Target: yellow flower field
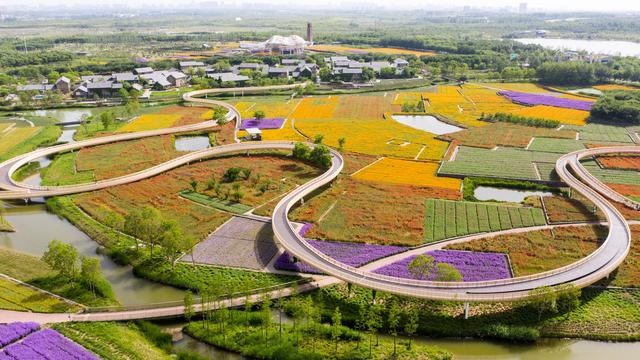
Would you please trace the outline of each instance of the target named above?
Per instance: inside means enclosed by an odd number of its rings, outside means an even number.
[[[414,104],[421,100],[422,93],[418,92],[400,92],[395,95],[392,102],[393,105],[400,105],[400,106],[406,103],[412,103]]]
[[[117,130],[119,132],[132,132],[152,130],[171,127],[181,118],[182,114],[145,114],[138,117],[138,118]]]
[[[295,127],[308,138],[312,139],[317,135],[323,135],[325,144],[338,148],[338,138],[345,137],[345,149],[349,151],[380,156],[390,156],[413,159],[425,147],[420,158],[439,161],[447,148],[447,143],[436,139],[432,134],[406,126],[390,119],[301,119],[295,118]]]
[[[541,105],[536,105],[538,106],[526,107],[519,110],[512,111],[509,113],[516,115],[529,117],[540,118],[551,120],[556,120],[563,124],[572,125],[585,125],[590,114],[588,111],[563,108]]]
[[[315,119],[332,118],[339,99],[335,96],[328,96],[330,97],[314,98],[304,98],[290,116],[295,119]]]
[[[433,162],[427,162],[387,158],[383,158],[353,175],[354,179],[379,182],[441,188],[459,190],[461,185],[461,180],[452,178],[442,177],[435,176],[440,164]]]
[[[15,146],[19,144],[38,133],[42,128],[40,127],[16,127],[12,129],[0,134],[0,153],[4,153],[9,151]]]
[[[640,88],[625,85],[613,84],[606,84],[602,85],[598,85],[592,86],[594,88],[602,91],[621,90],[640,90]]]
[[[268,99],[252,101],[239,101],[233,105],[240,111],[242,118],[250,118],[254,117],[254,112],[258,110],[264,111],[266,118],[283,118],[287,117],[301,100],[297,100],[295,99],[290,101],[287,99],[280,98],[276,99]]]
[[[405,49],[391,48],[359,48],[337,45],[328,45],[318,44],[310,47],[307,49],[325,52],[334,52],[338,53],[349,52],[353,52],[357,53],[361,52],[374,53],[378,53],[390,55],[404,55],[427,56],[433,56],[437,54],[435,52],[427,51],[409,50]]]
[[[281,129],[272,129],[262,130],[262,136],[263,140],[279,140],[302,141],[307,141],[307,139],[301,135],[293,128],[292,129],[291,119],[286,119],[284,124]]]
[[[380,95],[376,96],[340,96],[334,112],[334,118],[350,118],[377,119],[383,117],[384,113],[389,112],[400,111],[400,106],[392,105],[393,95]]]

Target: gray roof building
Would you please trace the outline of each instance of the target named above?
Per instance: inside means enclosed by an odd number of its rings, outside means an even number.
[[[140,67],[142,68],[138,68],[134,69],[134,72],[139,75],[152,73],[154,71],[153,68],[149,67]]]
[[[224,83],[227,82],[239,82],[246,81],[250,79],[248,76],[240,75],[231,72],[228,72],[224,73],[217,73],[209,74],[208,76],[214,79],[219,80]]]

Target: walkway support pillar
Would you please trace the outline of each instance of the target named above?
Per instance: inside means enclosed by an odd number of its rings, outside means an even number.
[[[465,320],[468,319],[469,311],[469,304],[470,303],[466,302],[464,304],[464,318]]]

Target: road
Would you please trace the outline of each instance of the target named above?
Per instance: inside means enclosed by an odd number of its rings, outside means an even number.
[[[533,275],[501,280],[457,283],[402,279],[373,273],[343,264],[320,252],[306,242],[295,230],[287,215],[292,207],[313,191],[329,183],[339,175],[345,163],[339,152],[331,148],[332,165],[326,172],[297,188],[282,198],[273,211],[272,220],[273,231],[279,243],[288,251],[299,259],[339,279],[371,289],[419,298],[464,301],[511,301],[528,298],[530,290],[543,286],[570,284],[580,287],[589,285],[605,277],[619,266],[630,250],[631,234],[627,221],[607,198],[620,202],[632,207],[637,205],[612,190],[589,174],[580,163],[580,159],[600,154],[621,153],[640,153],[640,146],[618,146],[614,147],[580,150],[563,156],[556,162],[556,171],[566,184],[593,202],[605,214],[609,230],[607,238],[597,250],[585,258],[564,267]],[[41,156],[67,150],[109,142],[127,140],[126,136],[137,138],[181,131],[194,131],[175,128],[141,133],[126,134],[94,139],[37,150],[0,164],[0,187],[9,190],[0,193],[0,199],[8,199],[50,196],[90,191],[140,180],[191,162],[229,153],[265,149],[293,149],[293,142],[278,141],[238,143],[193,152],[167,162],[136,173],[88,184],[58,187],[31,186],[11,180],[11,174],[22,165]],[[202,99],[193,96],[221,92],[217,89],[192,92],[184,95],[186,101],[225,106],[231,118],[240,116],[233,106],[216,100]],[[136,312],[136,316],[157,317],[163,310],[158,308]],[[82,321],[101,318],[96,314],[86,314]],[[190,126],[204,128],[216,125],[210,122]],[[122,319],[129,319],[123,312]],[[260,88],[251,88],[254,92]]]

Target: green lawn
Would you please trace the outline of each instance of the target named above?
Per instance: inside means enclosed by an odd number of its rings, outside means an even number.
[[[0,278],[0,309],[34,312],[48,313],[65,312],[77,312],[80,308],[48,294],[4,278]]]
[[[49,186],[59,186],[77,184],[90,183],[95,181],[93,171],[77,171],[76,166],[76,160],[77,152],[68,152],[56,156],[48,167],[41,170],[42,180],[42,185]]]
[[[0,153],[0,162],[1,162],[14,157],[34,150],[40,146],[42,146],[55,143],[61,134],[61,129],[57,126],[46,126],[34,135],[14,146],[6,152]]]
[[[426,210],[424,238],[427,243],[455,237],[478,233],[504,230],[522,227],[527,227],[546,224],[544,214],[541,209],[506,205],[502,205],[462,201],[455,201],[436,199],[429,199],[426,203]]]
[[[238,203],[228,200],[224,200],[213,197],[210,197],[204,194],[199,193],[188,190],[180,192],[180,196],[187,199],[198,203],[207,206],[212,207],[219,210],[224,211],[230,212],[236,214],[242,214],[252,209],[252,207],[244,204]]]

